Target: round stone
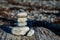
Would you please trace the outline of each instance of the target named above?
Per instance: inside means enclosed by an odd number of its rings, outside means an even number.
[[[27,13],[25,12],[19,12],[17,15],[17,17],[26,17],[27,15]]]
[[[29,27],[16,27],[12,28],[12,34],[19,35],[25,35],[26,33],[29,29]]]
[[[27,34],[27,36],[31,36],[34,35],[34,31],[35,30],[31,29],[30,30]]]
[[[26,22],[27,20],[27,18],[19,18],[18,17],[17,22]]]
[[[15,25],[20,26],[26,26],[27,24],[27,22],[22,22],[24,23],[15,23]]]

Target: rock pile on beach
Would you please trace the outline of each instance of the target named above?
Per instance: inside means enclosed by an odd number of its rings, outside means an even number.
[[[16,23],[17,27],[13,27],[12,30],[12,34],[18,35],[22,35],[31,36],[34,34],[34,30],[29,28],[27,25],[27,19],[28,21],[27,14],[26,12],[19,12],[21,11],[17,12],[16,17],[17,15],[17,19],[15,25]]]

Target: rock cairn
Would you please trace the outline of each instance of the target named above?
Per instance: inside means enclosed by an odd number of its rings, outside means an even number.
[[[25,12],[20,12],[20,11],[16,13],[16,17],[17,17],[16,23],[15,23],[17,27],[13,27],[12,30],[12,34],[19,35],[32,36],[34,34],[34,30],[30,28],[27,26],[27,22],[28,18],[27,17],[27,13]]]

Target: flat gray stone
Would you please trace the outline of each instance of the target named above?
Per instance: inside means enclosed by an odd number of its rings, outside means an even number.
[[[16,27],[12,28],[12,34],[19,35],[25,35],[26,33],[29,29],[29,27],[25,27],[27,26],[23,27]]]
[[[20,22],[26,22],[27,20],[27,18],[18,18],[17,21]]]
[[[17,17],[26,17],[27,15],[27,13],[25,12],[19,12],[17,15]]]
[[[26,26],[27,24],[27,22],[22,22],[24,23],[18,23],[18,26]]]

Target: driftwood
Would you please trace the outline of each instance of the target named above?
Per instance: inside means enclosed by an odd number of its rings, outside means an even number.
[[[49,29],[46,28],[43,28],[43,27],[32,28],[35,30],[35,34],[32,36],[31,37],[26,37],[26,36],[17,36],[12,34],[13,34],[7,33],[7,31],[5,32],[5,30],[3,28],[0,28],[0,40],[60,40],[60,37],[58,36],[56,34],[51,31]],[[8,31],[9,31],[9,30]]]

